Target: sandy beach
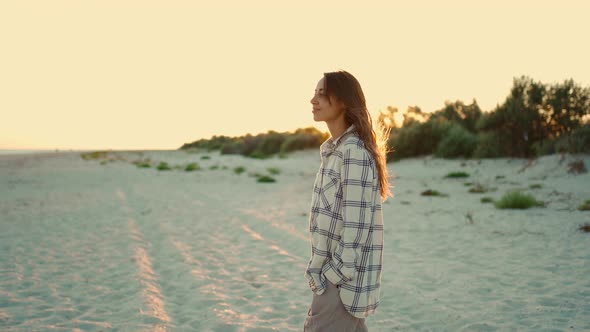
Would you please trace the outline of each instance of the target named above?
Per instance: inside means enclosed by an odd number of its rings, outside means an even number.
[[[319,151],[309,150],[292,153],[286,158],[260,160],[214,152],[158,151],[114,152],[107,155],[112,161],[82,159],[79,152],[59,152],[0,156],[0,331],[300,331],[312,297],[303,273],[309,258],[308,211],[315,174],[319,166]],[[388,163],[395,195],[384,203],[385,235],[385,258],[382,285],[382,302],[376,314],[366,320],[370,331],[590,331],[590,233],[580,232],[579,226],[590,222],[590,211],[580,211],[576,208],[590,197],[590,174],[569,174],[568,163],[581,159],[589,168],[590,155],[551,155],[532,160],[520,159],[447,160],[425,157]],[[500,209],[480,201],[483,196],[499,199],[506,192],[517,189],[533,195],[546,205],[525,210]],[[271,175],[277,182],[257,183],[256,175]],[[140,168],[132,162],[150,158],[152,168]],[[485,194],[468,192],[475,182],[488,190]],[[445,178],[449,172],[467,172],[468,178]],[[447,195],[441,197],[420,195],[429,188]],[[152,166],[165,161],[173,168],[162,172]],[[190,172],[183,170],[188,163],[198,163],[200,169]],[[234,171],[239,165],[245,169],[243,173]]]

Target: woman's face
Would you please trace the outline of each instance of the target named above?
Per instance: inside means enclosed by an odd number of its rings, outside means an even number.
[[[325,79],[323,76],[319,81],[315,90],[315,93],[313,97],[310,101],[312,105],[312,110],[314,121],[318,121],[333,122],[343,119],[344,111],[344,105],[340,102],[338,102],[335,98],[331,98],[331,105],[329,101],[329,97],[325,93]]]

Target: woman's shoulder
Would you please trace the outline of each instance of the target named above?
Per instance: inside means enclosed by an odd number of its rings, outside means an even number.
[[[347,156],[353,157],[356,159],[372,159],[370,154],[365,145],[362,139],[357,135],[352,135],[346,138],[342,145],[342,151],[344,156],[349,155]]]

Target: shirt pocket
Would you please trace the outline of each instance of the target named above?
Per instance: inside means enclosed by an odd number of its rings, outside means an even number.
[[[330,170],[323,171],[323,179],[318,197],[320,202],[320,207],[327,210],[332,211],[334,207],[336,199],[336,194],[339,187],[339,176]]]

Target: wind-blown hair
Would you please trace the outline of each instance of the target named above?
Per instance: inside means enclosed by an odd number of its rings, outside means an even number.
[[[325,87],[325,92],[331,105],[332,97],[341,102],[345,105],[345,119],[347,126],[354,125],[358,133],[366,148],[375,161],[380,185],[380,190],[382,201],[386,200],[388,196],[393,196],[390,190],[388,170],[386,166],[387,144],[387,138],[390,131],[378,123],[379,128],[374,128],[372,120],[367,108],[364,94],[358,80],[348,72],[340,70],[340,71],[324,73]]]

